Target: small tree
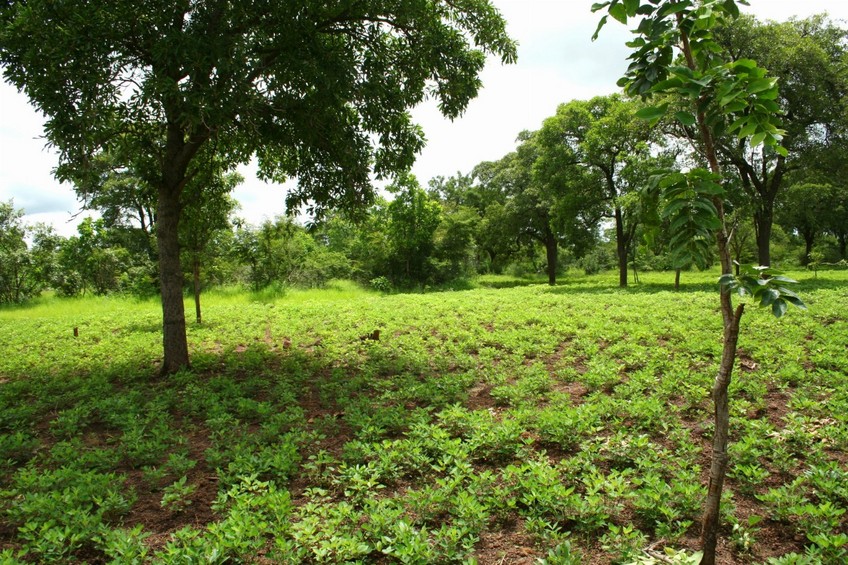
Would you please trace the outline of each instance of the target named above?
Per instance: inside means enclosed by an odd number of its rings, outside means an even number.
[[[728,461],[729,407],[728,389],[731,381],[744,303],[734,307],[732,293],[751,295],[763,306],[769,306],[777,317],[784,314],[789,303],[804,307],[800,299],[784,286],[792,281],[776,274],[764,267],[737,277],[733,275],[730,242],[732,234],[725,217],[724,173],[719,163],[716,142],[721,133],[729,132],[755,146],[765,144],[766,150],[785,157],[787,152],[780,144],[783,132],[777,125],[777,83],[751,60],[727,61],[713,36],[717,27],[739,16],[739,9],[735,0],[613,0],[593,5],[593,11],[606,9],[609,16],[623,23],[638,16],[642,17],[635,31],[637,37],[627,45],[633,48],[630,67],[619,83],[628,94],[648,98],[656,94],[673,94],[688,102],[688,109],[676,112],[675,119],[696,130],[695,144],[708,168],[665,174],[659,183],[667,203],[662,214],[671,221],[672,251],[680,261],[688,259],[703,265],[712,243],[716,242],[721,266],[720,302],[724,328],[722,358],[712,391],[715,413],[715,426],[709,484],[701,535],[704,565],[715,565],[720,501]],[[669,103],[638,111],[639,116],[655,123],[667,113]],[[598,31],[607,21],[606,14],[598,25]]]
[[[229,219],[237,204],[230,196],[231,191],[244,180],[237,172],[228,174],[212,174],[193,179],[191,186],[187,188],[182,221],[180,227],[180,242],[184,257],[191,271],[196,320],[197,324],[202,322],[202,316],[200,299],[201,287],[201,266],[209,259],[210,251],[214,248],[211,244],[217,232],[231,229]]]
[[[408,174],[403,176],[386,188],[397,195],[388,207],[389,222],[387,232],[391,248],[390,264],[395,278],[407,283],[413,282],[420,283],[426,282],[432,274],[432,257],[435,250],[435,233],[441,221],[441,205],[423,190],[414,175]]]

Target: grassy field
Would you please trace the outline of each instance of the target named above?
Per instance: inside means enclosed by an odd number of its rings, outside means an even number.
[[[193,369],[167,378],[156,377],[161,343],[159,303],[122,298],[42,299],[28,307],[0,309],[0,563],[513,563],[657,563],[697,544],[699,515],[705,492],[712,417],[708,393],[717,368],[722,336],[715,274],[684,274],[681,291],[673,292],[671,274],[644,274],[639,285],[620,291],[613,276],[567,277],[557,287],[489,277],[467,291],[382,295],[339,282],[322,291],[252,294],[226,290],[204,296],[204,323],[188,327]],[[781,321],[751,307],[745,316],[732,392],[732,442],[720,548],[723,563],[842,564],[848,556],[848,272],[795,273],[810,311],[793,310]]]

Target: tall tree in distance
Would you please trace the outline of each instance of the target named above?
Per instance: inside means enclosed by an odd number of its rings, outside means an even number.
[[[760,22],[751,16],[744,15],[718,30],[716,38],[731,61],[753,59],[779,81],[779,91],[776,100],[784,134],[780,144],[789,151],[785,155],[775,151],[768,145],[752,144],[747,136],[722,135],[719,131],[716,140],[720,159],[738,172],[744,190],[751,201],[758,254],[759,265],[768,266],[772,263],[770,245],[776,205],[785,189],[787,175],[805,164],[811,152],[827,148],[844,122],[848,104],[848,69],[844,66],[848,53],[848,31],[822,15],[784,22]],[[749,123],[744,133],[752,131]]]
[[[784,315],[790,303],[803,307],[803,303],[785,284],[794,282],[764,268],[734,276],[729,242],[732,235],[725,216],[726,190],[717,145],[721,132],[732,133],[753,147],[763,144],[784,158],[788,151],[780,145],[783,132],[778,126],[777,83],[752,60],[730,61],[715,39],[715,30],[739,17],[739,8],[735,0],[612,0],[592,6],[594,11],[606,10],[609,16],[625,24],[631,18],[641,18],[630,46],[633,50],[627,72],[619,82],[628,94],[648,98],[658,94],[674,95],[685,101],[686,109],[676,112],[675,117],[681,124],[695,128],[697,148],[708,168],[692,170],[688,173],[670,172],[658,179],[665,203],[663,214],[670,222],[673,252],[692,257],[696,263],[703,263],[713,242],[717,245],[722,275],[720,279],[720,306],[723,322],[722,357],[712,390],[715,425],[709,481],[701,534],[702,565],[715,565],[721,496],[728,462],[729,412],[729,389],[745,303],[734,306],[732,293],[752,296],[762,306],[769,306],[776,316]],[[667,113],[669,106],[668,101],[658,106],[642,108],[637,115],[655,123]],[[605,14],[599,25],[598,30],[608,21]]]
[[[60,176],[84,185],[97,154],[109,153],[156,189],[156,229],[163,313],[163,373],[171,373],[189,365],[179,248],[179,229],[184,189],[203,167],[197,156],[206,149],[224,161],[224,171],[257,155],[261,175],[278,180],[297,176],[298,187],[286,196],[290,211],[306,205],[316,214],[329,207],[360,207],[374,200],[371,176],[387,177],[409,169],[424,143],[422,131],[407,112],[431,93],[445,117],[457,117],[477,93],[487,53],[512,63],[517,47],[505,32],[505,22],[489,0],[396,2],[392,0],[274,2],[93,0],[86,2],[56,2],[52,0],[7,1],[0,12],[0,60],[6,80],[25,92],[34,106],[46,116],[45,135],[60,154]]]
[[[634,196],[647,180],[647,175],[638,173],[640,162],[649,161],[653,144],[658,140],[658,135],[649,124],[634,115],[638,107],[636,102],[624,100],[620,95],[596,97],[587,101],[573,101],[559,106],[556,115],[547,119],[539,133],[540,152],[547,163],[546,175],[552,178],[575,173],[574,169],[589,169],[584,186],[572,186],[580,195],[580,199],[587,208],[602,206],[606,209],[604,215],[614,221],[620,287],[626,287],[628,283],[628,260],[639,220]]]

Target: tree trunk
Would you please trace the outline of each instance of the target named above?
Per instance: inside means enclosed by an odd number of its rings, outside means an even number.
[[[628,248],[627,241],[625,236],[623,214],[620,206],[615,206],[615,217],[616,239],[619,274],[619,287],[627,287],[628,283],[628,269],[627,264]]]
[[[178,235],[180,213],[179,190],[175,188],[169,188],[163,183],[159,190],[157,222],[156,226],[159,255],[159,263],[163,321],[163,341],[164,357],[161,370],[163,375],[173,373],[189,365],[183,293],[183,276],[180,261],[180,253]]]
[[[754,218],[756,237],[756,241],[758,252],[758,261],[761,266],[771,266],[770,251],[770,242],[772,230],[773,218],[773,208],[771,203],[761,202],[761,208],[754,213]]]
[[[714,406],[714,418],[715,428],[713,442],[709,484],[702,525],[701,542],[704,553],[701,565],[714,565],[720,519],[720,505],[724,479],[726,474],[728,459],[727,449],[729,433],[729,422],[730,414],[728,394],[737,347],[740,321],[744,310],[744,304],[737,307],[730,320],[725,322],[721,363],[712,391]],[[722,294],[727,294],[727,289],[722,289]],[[725,303],[729,304],[729,297]]]
[[[558,248],[556,238],[550,234],[546,237],[545,242],[547,265],[547,270],[549,285],[554,286],[556,283],[557,254]]]
[[[675,270],[675,280],[674,285],[675,291],[679,291],[680,285],[681,269],[679,268]]]
[[[196,318],[196,323],[201,324],[202,322],[200,295],[201,290],[200,283],[200,261],[196,256],[193,261],[193,280],[194,298]]]
[[[848,260],[848,254],[846,254],[846,250],[848,250],[848,234],[843,233],[838,235],[837,236],[839,250],[841,258]]]
[[[801,264],[805,266],[809,265],[811,259],[810,257],[814,243],[814,235],[812,234],[801,232],[805,242],[805,253]]]

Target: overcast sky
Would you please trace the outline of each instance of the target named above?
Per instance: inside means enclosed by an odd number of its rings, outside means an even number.
[[[614,20],[604,28],[598,41],[590,42],[599,17],[589,11],[595,0],[494,0],[508,22],[509,33],[519,42],[518,64],[505,66],[492,59],[482,74],[484,88],[460,119],[451,122],[441,117],[433,104],[424,104],[412,113],[424,129],[429,142],[412,170],[423,185],[434,176],[468,172],[480,161],[497,159],[513,149],[516,136],[520,131],[537,129],[545,118],[553,114],[559,103],[616,92],[615,83],[626,67],[628,31]],[[58,160],[42,140],[43,118],[30,107],[25,96],[3,81],[0,85],[0,201],[14,200],[14,205],[25,210],[29,222],[41,221],[53,224],[61,235],[73,235],[78,220],[70,220],[80,209],[72,188],[58,183],[51,174]],[[254,224],[283,213],[284,187],[256,180],[252,169],[248,167],[241,171],[247,181],[234,192],[242,207],[240,215]],[[827,12],[835,19],[848,20],[848,2],[837,0],[751,0],[748,10],[760,19],[782,20]]]

